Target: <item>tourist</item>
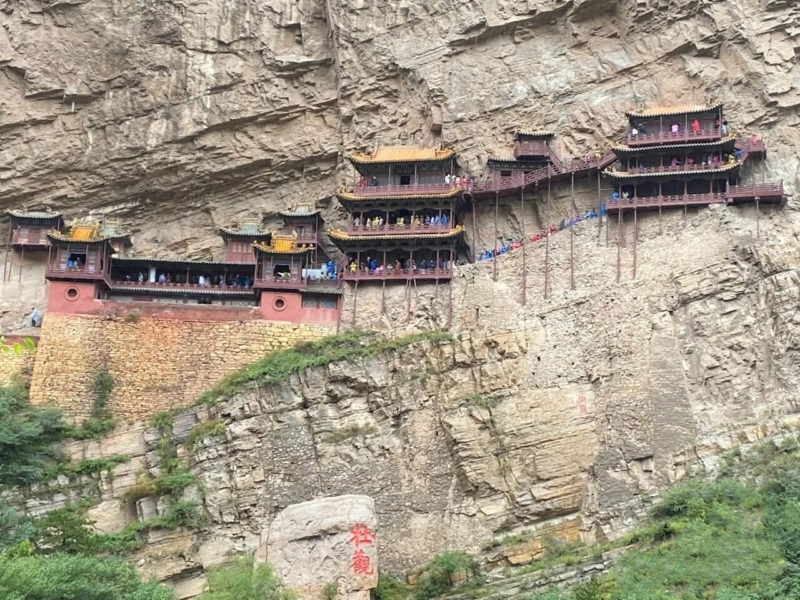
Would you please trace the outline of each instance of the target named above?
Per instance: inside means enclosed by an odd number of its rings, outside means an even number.
[[[451,182],[451,177],[449,173],[445,175],[444,180],[445,184],[449,186]]]
[[[224,274],[220,274],[218,279],[218,283],[219,287],[225,287],[226,284]]]
[[[695,118],[692,122],[691,126],[694,134],[698,134],[700,130],[700,125],[699,120]]]
[[[383,217],[379,217],[378,222],[378,228],[383,228],[384,222],[384,221]]]
[[[158,279],[158,283],[161,284],[165,284],[166,282],[166,278],[163,272],[159,274]]]
[[[203,275],[201,273],[198,278],[198,285],[200,286],[204,286],[205,284],[205,279]]]
[[[615,190],[612,194],[611,196],[611,200],[612,202],[616,202],[618,201],[620,197],[619,192]]]
[[[636,126],[632,126],[630,133],[631,137],[637,137],[639,134],[639,132]]]
[[[358,267],[357,263],[355,259],[351,259],[350,265],[349,266],[351,273],[356,273],[358,269]]]
[[[670,127],[670,133],[672,134],[676,134],[680,133],[680,125],[677,123],[672,123]]]
[[[166,276],[165,284],[170,284],[173,282],[172,275],[168,273]]]
[[[41,315],[37,308],[33,306],[30,316],[30,323],[31,327],[39,327],[41,323]]]
[[[363,176],[359,179],[358,186],[360,188],[364,188],[366,185],[366,180],[364,176]]]
[[[75,268],[75,260],[71,257],[69,257],[67,263],[67,267],[68,269],[72,269]]]
[[[719,130],[720,128],[720,120],[718,116],[714,121],[714,123],[713,125],[715,130]]]
[[[233,282],[233,286],[236,287],[240,287],[241,283],[240,275],[238,273],[234,275]],[[278,278],[282,275],[278,274]]]
[[[442,214],[440,221],[442,227],[444,227],[446,226],[448,222],[448,218],[447,214]]]
[[[678,159],[677,156],[675,156],[671,159],[670,163],[670,167],[676,167],[680,164]]]
[[[646,133],[646,131],[644,126],[640,121],[638,124],[639,135],[645,135]]]
[[[623,191],[622,196],[622,200],[626,200],[629,198],[629,194],[628,191]]]
[[[370,186],[375,187],[379,186],[379,182],[376,176],[372,176],[370,182]]]
[[[461,178],[460,176],[456,176],[455,179],[455,186],[457,187],[461,185]]]
[[[722,122],[721,131],[722,136],[727,136],[728,134],[728,123],[726,120]]]
[[[354,228],[358,229],[360,225],[360,219],[357,215],[353,220],[353,224]]]
[[[439,222],[439,216],[435,214],[431,220],[431,225],[436,226],[438,226]]]
[[[742,159],[743,154],[743,150],[738,148],[736,148],[735,151],[735,156],[737,161]]]
[[[429,215],[426,215],[424,220],[424,224],[428,227],[431,223],[431,219]]]
[[[139,272],[137,276],[137,279],[138,283],[143,283],[144,281],[144,274],[141,272]]]
[[[394,269],[396,272],[400,272],[402,269],[402,265],[399,259],[396,259],[394,265]]]
[[[243,282],[243,287],[247,288],[251,287],[251,280],[249,276],[245,276]]]

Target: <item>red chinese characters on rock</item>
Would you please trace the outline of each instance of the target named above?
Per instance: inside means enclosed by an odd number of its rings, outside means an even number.
[[[361,546],[370,546],[374,543],[375,535],[366,525],[356,524],[351,531],[351,536],[349,543],[354,546],[354,552],[352,558],[352,569],[354,574],[359,575],[374,575],[374,569],[371,565],[371,561],[370,556],[365,553]]]

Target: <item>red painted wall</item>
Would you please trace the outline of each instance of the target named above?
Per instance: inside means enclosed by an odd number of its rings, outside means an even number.
[[[57,313],[90,314],[98,314],[103,312],[103,305],[100,301],[95,299],[97,283],[91,282],[50,281],[48,295],[47,311]]]
[[[336,324],[338,317],[338,309],[308,308],[302,307],[302,294],[295,292],[271,291],[263,291],[261,297],[261,308],[264,318],[269,320],[299,323]]]

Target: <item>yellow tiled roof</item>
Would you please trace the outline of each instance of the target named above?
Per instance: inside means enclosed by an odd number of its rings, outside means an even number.
[[[329,230],[328,235],[334,240],[345,240],[349,241],[360,240],[380,240],[403,239],[415,238],[422,239],[443,239],[452,238],[462,234],[464,230],[463,226],[459,225],[453,229],[440,233],[424,233],[414,232],[379,235],[351,235],[346,232],[337,229]]]
[[[703,168],[699,167],[695,170],[685,171],[682,170],[670,171],[640,172],[636,171],[627,172],[610,169],[603,170],[603,174],[616,179],[630,179],[646,177],[658,177],[686,175],[690,176],[699,175],[710,173],[714,174],[731,170],[740,167],[743,163],[739,160],[732,163],[721,163],[718,167],[710,168]]]
[[[708,112],[721,108],[723,105],[720,101],[709,105],[687,105],[667,107],[658,107],[649,109],[637,110],[630,110],[625,113],[629,118],[643,118],[665,116],[670,116]]]
[[[290,248],[282,247],[277,248],[273,246],[268,246],[264,244],[255,242],[251,245],[257,250],[267,254],[282,254],[286,255],[293,254],[301,254],[312,251],[314,249],[310,247],[301,248],[295,247]]]
[[[441,149],[433,147],[413,146],[383,146],[377,148],[374,152],[370,154],[358,152],[349,153],[344,156],[355,163],[363,164],[374,163],[438,161],[448,159],[454,155],[454,150],[451,148]]]

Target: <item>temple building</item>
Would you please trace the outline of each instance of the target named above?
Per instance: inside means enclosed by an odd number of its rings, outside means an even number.
[[[617,165],[603,171],[604,175],[612,181],[614,192],[607,209],[612,213],[631,205],[641,208],[658,208],[672,205],[693,206],[761,199],[766,202],[782,202],[782,186],[768,186],[760,190],[738,185],[740,168],[748,158],[759,158],[765,154],[763,142],[754,138],[738,140],[723,118],[722,104],[645,110],[626,113],[628,124],[625,142],[611,146],[617,158]]]
[[[309,259],[316,256],[318,215],[307,211],[304,215],[290,214],[284,227],[284,233],[271,233],[261,228],[260,219],[242,220],[234,227],[219,230],[225,244],[225,260],[209,260],[121,255],[130,245],[130,237],[119,231],[117,225],[89,219],[76,221],[66,233],[51,231],[46,234],[51,246],[45,275],[50,282],[48,310],[71,313],[102,314],[125,305],[143,310],[148,306],[155,310],[158,304],[169,310],[200,308],[204,305],[217,308],[216,316],[222,319],[255,318],[299,322],[331,323],[337,321],[340,291],[334,268],[324,265],[315,269]],[[236,309],[251,309],[248,314]]]
[[[463,200],[463,187],[455,182],[455,155],[454,150],[413,146],[380,147],[372,153],[352,153],[347,155],[357,174],[351,189],[339,189],[337,199],[348,212],[348,226],[344,229],[329,230],[329,237],[346,256],[342,276],[345,281],[446,280],[451,278],[457,243],[463,239],[463,227],[457,223]]]
[[[555,155],[550,146],[555,133],[547,131],[516,131],[515,136],[515,142],[513,150],[513,157],[490,156],[487,162],[492,178],[507,178],[519,173],[527,174],[547,166]]]
[[[10,280],[16,267],[18,277],[22,278],[22,271],[26,252],[30,257],[44,254],[49,249],[49,242],[47,236],[47,231],[60,229],[63,225],[62,214],[39,211],[27,211],[9,210],[9,230],[7,248],[4,263],[4,281]]]

